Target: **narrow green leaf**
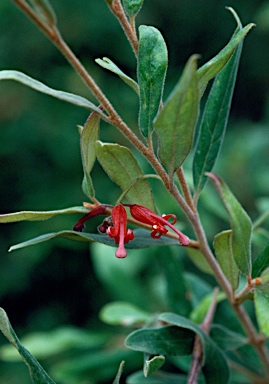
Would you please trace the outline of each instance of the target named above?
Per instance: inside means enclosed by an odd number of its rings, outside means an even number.
[[[155,328],[146,328],[140,329],[129,334],[125,341],[125,345],[129,348],[134,350],[143,352],[151,354],[170,355],[184,355],[192,353],[193,344],[195,335],[192,330],[181,328],[174,326],[165,326],[167,327]]]
[[[264,269],[260,276],[261,276],[262,282],[262,283],[266,284],[267,283],[268,285],[269,281],[269,267],[265,268],[267,269]]]
[[[139,41],[138,64],[137,73],[138,71],[138,80],[140,92],[139,126],[142,133],[146,138],[153,132],[153,121],[157,114],[161,103],[164,83],[168,61],[167,47],[161,33],[154,27],[143,25],[139,27]]]
[[[134,89],[134,90],[139,96],[139,87],[137,83],[118,68],[117,65],[112,62],[109,58],[105,57],[102,58],[104,59],[97,59],[94,61],[102,67],[109,70],[117,75],[127,84]]]
[[[204,172],[210,172],[213,168],[220,151],[225,134],[234,88],[240,58],[242,49],[242,42],[241,42],[230,60],[217,76],[215,79],[208,97],[201,123],[200,133],[197,146],[195,152],[193,164],[193,177],[197,196],[201,192],[207,180]]]
[[[96,112],[92,112],[88,118],[82,130],[81,135],[80,143],[82,160],[84,175],[82,186],[83,191],[91,200],[95,195],[95,193],[90,173],[94,165],[96,157],[95,145],[98,138],[99,133],[100,117]]]
[[[207,334],[203,332],[199,326],[187,319],[181,316],[171,313],[164,313],[159,316],[160,320],[177,327],[182,330],[183,329],[194,332],[196,334],[200,337],[204,352],[204,358],[202,370],[207,384],[227,384],[229,381],[229,368],[226,360],[222,352]]]
[[[88,242],[94,242],[94,241],[110,246],[117,247],[113,239],[109,238],[107,235],[93,234],[72,231],[63,231],[45,234],[15,245],[10,247],[9,251],[15,250],[38,244],[46,241],[58,238],[62,238],[75,241]],[[141,249],[156,246],[179,245],[178,240],[163,236],[159,239],[154,239],[150,237],[150,232],[146,230],[139,229],[134,231],[135,239],[131,241],[127,244],[125,246],[126,249]]]
[[[112,384],[120,384],[120,379],[123,372],[123,368],[124,368],[125,361],[122,361],[120,365],[116,376]]]
[[[113,302],[104,306],[100,312],[100,317],[102,321],[108,324],[116,325],[129,326],[136,326],[139,324],[144,324],[151,320],[152,316],[151,314],[144,311],[132,304],[127,302]]]
[[[232,241],[232,230],[228,230],[222,232],[215,236],[214,242],[214,246],[216,257],[221,268],[231,285],[234,291],[237,289],[239,282],[239,271],[235,262],[233,254]]]
[[[154,374],[165,362],[165,357],[162,355],[157,355],[159,356],[155,356],[152,358],[144,361],[144,368],[143,370],[145,377],[148,377]]]
[[[159,152],[159,156],[162,162],[167,168],[171,174],[181,166],[191,149],[193,141],[193,134],[198,114],[198,103],[199,105],[198,94],[197,61],[198,56],[194,55],[189,60],[186,65],[180,80],[166,102],[163,108],[155,120],[155,126],[159,141],[160,147]]]
[[[52,26],[56,24],[56,22],[57,22],[55,13],[51,5],[48,0],[30,0],[34,8],[37,12],[43,19],[47,24]]]
[[[198,324],[202,323],[212,303],[213,298],[215,294],[211,292],[211,293],[207,295],[202,299],[198,305],[197,304],[191,313],[190,312],[189,319]],[[222,292],[218,292],[216,299],[217,304],[218,303],[226,299],[226,295]]]
[[[115,144],[103,143],[97,140],[96,147],[96,152],[98,160],[110,178],[124,190],[128,188],[136,179],[140,178],[138,182],[133,185],[126,195],[126,197],[132,204],[136,203],[147,207],[155,212],[156,211],[150,185],[146,179],[141,179],[144,174],[132,153],[128,148]]]
[[[7,223],[23,221],[38,221],[47,220],[55,216],[67,214],[88,213],[87,209],[83,207],[70,207],[72,208],[60,209],[62,210],[42,211],[24,211],[6,214],[1,214],[0,217],[0,223]]]
[[[28,367],[33,384],[56,384],[49,376],[39,363],[30,353],[27,349],[23,347],[13,329],[4,310],[0,307],[0,329],[4,335],[18,351],[24,361]]]
[[[269,324],[268,320],[269,312],[269,295],[256,289],[255,288],[254,295],[255,311],[260,330],[267,337],[269,337]]]
[[[30,333],[26,335],[21,339],[21,343],[38,359],[46,359],[77,348],[99,348],[105,345],[107,341],[107,333],[101,333],[94,331],[90,332],[74,326],[67,326],[59,328],[53,329],[51,331]],[[10,343],[9,345],[2,345],[0,349],[0,359],[9,362],[16,362],[21,360],[20,356]]]
[[[28,76],[21,72],[13,70],[2,70],[0,73],[0,80],[14,80],[19,82],[35,90],[40,92],[51,96],[72,104],[92,110],[102,115],[102,113],[100,109],[92,103],[86,99],[78,95],[66,92],[53,89],[38,81]]]
[[[211,268],[204,256],[200,251],[200,250],[188,247],[186,248],[186,252],[188,256],[196,267],[200,269],[203,272],[212,275],[214,275],[214,273]]]
[[[143,4],[143,0],[123,0],[123,2],[124,8],[127,14],[130,18],[134,18],[140,10]]]
[[[269,241],[265,248],[261,253],[255,260],[253,264],[252,276],[253,278],[260,277],[262,272],[269,266]]]
[[[163,272],[165,276],[166,284],[166,293],[167,301],[169,305],[171,310],[183,316],[187,316],[191,310],[190,297],[190,292],[188,292],[187,284],[183,273],[184,269],[181,260],[174,255],[173,252],[166,253],[161,252],[156,256],[161,265]]]
[[[232,56],[235,50],[238,45],[244,38],[247,34],[256,24],[250,23],[241,30],[233,35],[231,39],[227,45],[214,57],[201,67],[197,70],[199,81],[199,93],[201,97],[209,81],[217,75],[227,63]]]
[[[230,223],[232,231],[232,246],[233,256],[238,268],[242,274],[246,275],[251,276],[251,253],[250,249],[251,241],[252,229],[252,225],[251,221],[249,217],[238,201],[232,193],[226,184],[221,178],[216,175],[212,173],[206,173],[213,181],[215,185],[225,207],[229,215],[230,219]]]

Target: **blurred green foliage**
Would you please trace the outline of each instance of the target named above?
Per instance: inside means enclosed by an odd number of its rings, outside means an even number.
[[[31,332],[50,331],[68,325],[106,334],[115,334],[114,328],[103,324],[97,317],[104,304],[112,300],[125,300],[138,305],[143,309],[158,311],[168,309],[164,298],[165,282],[160,272],[162,264],[156,261],[167,253],[165,248],[148,251],[131,251],[123,267],[114,256],[114,250],[98,244],[91,246],[92,259],[86,245],[62,240],[49,242],[9,254],[6,249],[11,245],[43,233],[72,228],[77,218],[65,216],[39,223],[21,223],[1,225],[0,240],[0,304],[7,312],[14,327],[20,336]],[[191,54],[201,53],[200,65],[217,53],[226,43],[235,27],[233,18],[225,9],[226,4],[235,8],[244,24],[253,20],[258,25],[245,41],[227,134],[216,171],[223,177],[253,219],[269,206],[269,160],[269,138],[268,131],[269,109],[269,1],[253,0],[231,0],[229,5],[226,1],[200,0],[192,2],[185,0],[146,0],[137,20],[139,24],[153,25],[160,29],[166,40],[169,51],[169,66],[164,98],[166,97],[177,81],[184,65]],[[42,210],[59,209],[81,204],[86,198],[81,189],[83,173],[80,158],[78,124],[83,125],[88,113],[79,108],[38,93],[16,83],[4,81],[0,83],[0,213],[22,210]],[[136,75],[135,60],[120,27],[109,11],[105,1],[97,0],[50,0],[58,17],[59,27],[64,37],[125,120],[137,131],[138,104],[136,95],[119,78],[104,70],[93,61],[97,58],[109,57],[132,78]],[[0,69],[14,69],[22,71],[52,87],[79,94],[95,101],[84,85],[55,48],[15,6],[11,1],[3,0],[0,4]],[[141,354],[121,351],[111,357],[107,369],[99,370],[104,361],[108,362],[113,346],[105,344],[100,337],[100,344],[90,345],[83,361],[80,356],[82,346],[78,343],[76,347],[44,359],[44,367],[51,367],[51,373],[59,383],[84,384],[112,382],[121,359],[127,359],[127,371],[141,367]],[[202,218],[210,240],[219,230],[227,228],[227,218],[215,194],[208,184],[206,193],[202,193],[201,206]],[[121,192],[106,176],[97,164],[93,173],[98,200],[113,204]],[[20,384],[29,383],[27,370],[22,363],[0,362],[0,382],[15,384],[20,376]],[[175,204],[156,180],[151,180],[159,211],[171,212]],[[126,139],[111,127],[102,123],[101,140],[126,143]],[[223,302],[219,307],[217,316],[227,317],[236,330],[237,322]],[[182,252],[181,259],[190,275],[190,284],[195,268]],[[214,280],[207,276],[208,286],[203,282],[197,296],[209,293]],[[255,244],[260,250],[265,244],[265,236],[259,235]],[[122,338],[103,338],[119,346]],[[97,347],[104,344],[105,348],[102,352]],[[0,344],[7,343],[0,335]],[[94,219],[92,225],[93,231],[96,224]]]

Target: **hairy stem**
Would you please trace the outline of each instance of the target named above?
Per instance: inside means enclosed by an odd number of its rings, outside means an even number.
[[[107,3],[112,12],[117,18],[125,33],[130,43],[136,57],[138,56],[138,42],[135,29],[134,24],[129,23],[129,22],[126,16],[120,0],[113,0],[111,4]]]
[[[192,356],[192,361],[189,373],[188,378],[187,384],[198,384],[200,372],[202,368],[203,356],[203,348],[201,340],[198,334],[196,334],[194,344]],[[217,295],[219,290],[220,289],[216,288],[213,293],[212,302],[208,311],[205,317],[201,326],[205,333],[209,333],[215,312],[217,303]]]
[[[192,210],[195,212],[196,210],[190,190],[188,184],[187,184],[183,169],[181,166],[176,172],[181,188],[181,189],[186,201]]]

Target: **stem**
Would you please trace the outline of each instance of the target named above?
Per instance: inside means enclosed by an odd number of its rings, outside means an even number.
[[[124,31],[124,32],[128,39],[131,45],[133,50],[136,57],[138,56],[138,42],[135,29],[134,24],[132,26],[129,22],[127,18],[121,3],[120,0],[113,0],[111,4],[108,4],[108,5],[112,12],[117,18]]]
[[[203,360],[203,347],[198,333],[195,338],[192,356],[192,360],[191,367],[189,372],[187,384],[197,384],[198,382]],[[208,311],[205,317],[201,326],[205,333],[209,333],[215,312],[217,303],[217,296],[219,289],[215,288],[213,294],[212,302]]]
[[[192,210],[195,212],[196,210],[191,193],[188,185],[185,178],[184,172],[182,167],[180,167],[176,172],[181,188],[186,201]]]

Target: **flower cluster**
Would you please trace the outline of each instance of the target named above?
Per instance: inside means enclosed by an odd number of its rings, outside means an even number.
[[[175,214],[170,214],[159,216],[146,207],[135,204],[118,204],[112,208],[111,216],[106,218],[98,228],[101,233],[106,233],[109,237],[114,239],[115,244],[119,244],[115,254],[119,258],[125,258],[127,255],[124,245],[135,238],[132,230],[127,228],[127,215],[125,207],[129,207],[132,217],[139,222],[150,225],[152,229],[151,236],[152,238],[157,239],[168,233],[168,229],[164,227],[166,226],[173,230],[178,236],[180,244],[186,247],[190,242],[189,238],[177,229],[174,225],[177,220]],[[99,205],[93,209],[83,217],[74,225],[73,230],[81,232],[84,228],[84,223],[92,217],[103,214],[108,214],[107,211],[108,205]],[[172,217],[173,222],[169,222]]]

